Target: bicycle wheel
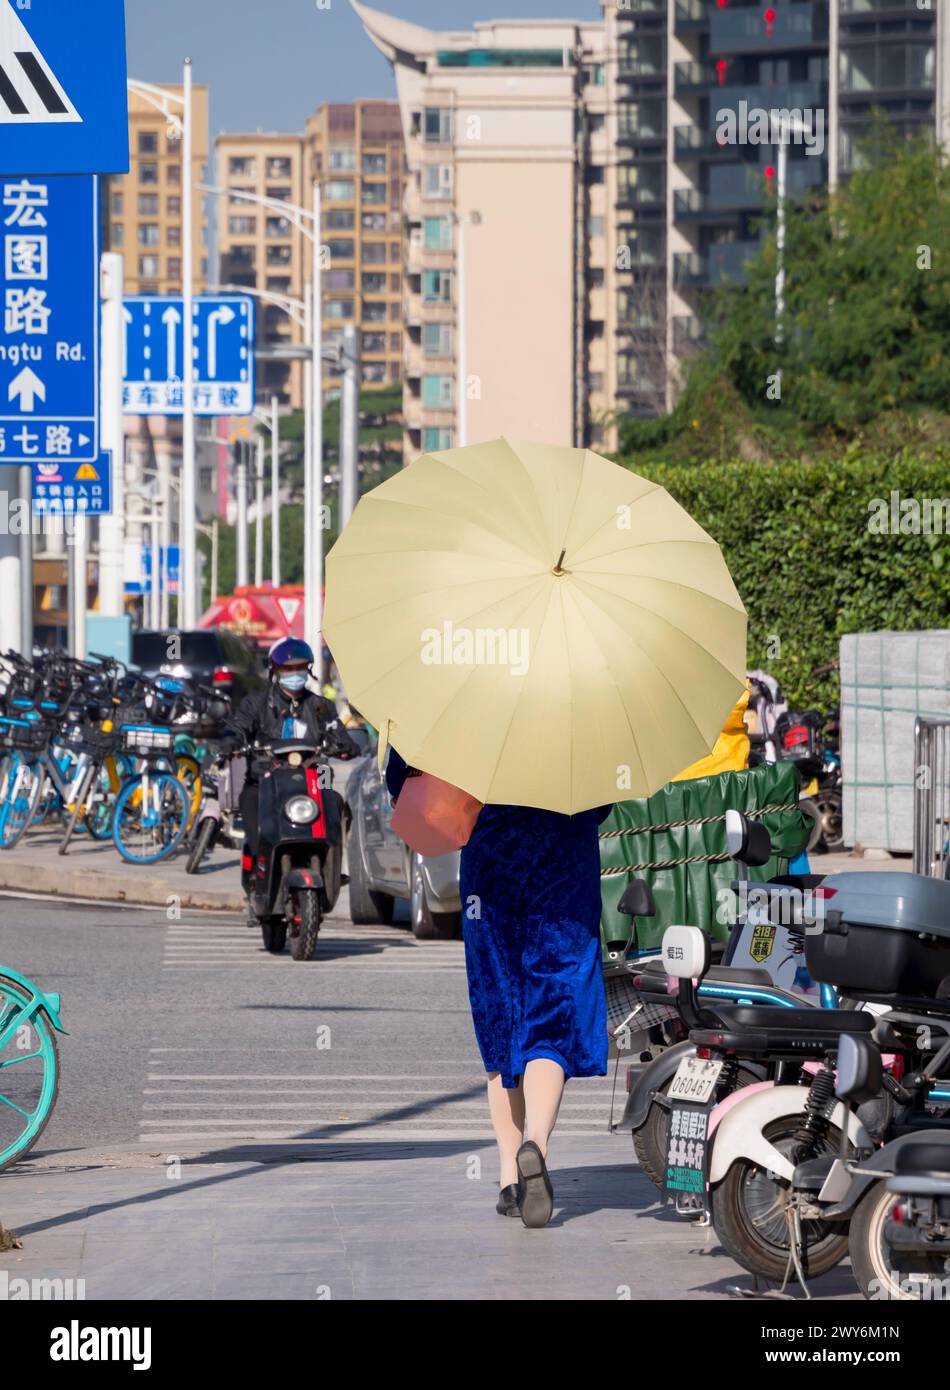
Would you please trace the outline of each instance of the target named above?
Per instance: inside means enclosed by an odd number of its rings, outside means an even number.
[[[118,851],[123,858],[132,863],[152,863],[170,856],[177,848],[186,830],[188,813],[185,789],[177,778],[168,773],[137,775],[126,783],[116,800],[113,823],[113,840]]]
[[[94,792],[89,796],[84,812],[83,821],[86,828],[95,841],[105,841],[111,838],[113,829],[113,816],[116,799],[112,789],[112,778],[108,767],[104,762],[98,769]]]
[[[202,797],[202,780],[200,766],[196,759],[189,754],[176,753],[176,776],[185,789],[188,807],[188,827],[190,830],[200,808]]]
[[[31,1002],[30,996],[20,983],[0,974],[0,1033],[9,1031],[9,1037],[0,1051],[0,1172],[12,1165],[33,1146],[43,1130],[55,1105],[59,1086],[59,1061],[55,1031],[44,1013],[40,1012],[18,1024],[16,1018]]]
[[[0,848],[11,849],[16,845],[34,819],[45,781],[45,768],[43,764],[28,761],[19,754],[13,754],[16,764],[11,771],[7,795],[0,813]]]

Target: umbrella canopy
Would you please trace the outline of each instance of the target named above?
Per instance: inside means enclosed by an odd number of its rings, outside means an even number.
[[[363,497],[328,559],[324,631],[352,703],[384,733],[407,761],[460,787],[484,802],[535,806],[571,814],[598,805],[650,795],[687,765],[709,752],[744,686],[746,614],[718,546],[663,489],[588,450],[501,440],[423,456]]]

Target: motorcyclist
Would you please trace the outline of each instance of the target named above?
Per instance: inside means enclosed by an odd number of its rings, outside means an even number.
[[[302,739],[321,746],[327,756],[348,759],[360,756],[360,749],[347,733],[338,716],[335,705],[306,687],[314,659],[312,648],[302,639],[287,637],[276,642],[269,651],[270,677],[267,688],[246,694],[232,722],[248,744],[256,742],[268,743],[284,739]],[[253,854],[257,849],[259,782],[252,758],[248,758],[247,778],[240,796],[240,808],[248,850]]]

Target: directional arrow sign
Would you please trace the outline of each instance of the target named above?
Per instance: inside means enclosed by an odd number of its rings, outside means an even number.
[[[40,178],[0,177],[0,396],[0,465],[51,459],[94,462],[98,455],[98,344],[99,300],[98,245],[98,180],[91,176]]]
[[[0,175],[21,174],[126,173],[129,169],[124,0],[95,0],[95,5],[75,0],[0,0]],[[17,134],[1,134],[5,126],[15,126]]]
[[[196,415],[251,415],[254,405],[254,302],[248,295],[218,296],[195,296],[192,338],[195,376],[194,401]],[[124,412],[141,415],[182,415],[183,406],[182,376],[185,358],[184,305],[180,297],[141,296],[125,299],[125,325]]]

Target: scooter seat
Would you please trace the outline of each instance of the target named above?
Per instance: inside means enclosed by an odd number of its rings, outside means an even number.
[[[775,988],[773,979],[767,969],[754,967],[747,968],[730,966],[714,965],[709,968],[703,979],[725,983],[742,984],[764,988]],[[636,966],[638,974],[667,978],[667,972],[661,957],[646,960]]]
[[[776,1036],[814,1035],[871,1034],[875,1021],[874,1015],[862,1010],[830,1010],[812,1008],[754,1007],[744,1006],[722,1007],[716,1009],[730,1027],[740,1030],[746,1028]]]

